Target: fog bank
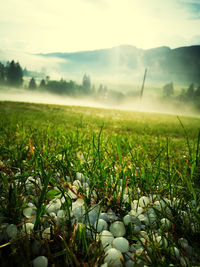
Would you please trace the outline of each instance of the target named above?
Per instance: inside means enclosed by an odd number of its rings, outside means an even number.
[[[136,97],[127,97],[122,100],[117,102],[115,101],[108,100],[101,102],[97,99],[90,97],[72,97],[60,95],[53,94],[46,92],[31,91],[23,89],[7,88],[0,88],[0,101],[12,101],[33,103],[52,104],[63,105],[92,107],[99,108],[113,109],[144,112],[159,113],[172,114],[181,116],[182,115],[187,116],[200,117],[200,113],[196,110],[193,105],[187,103],[181,103],[177,101],[171,100],[166,100],[159,98],[155,96],[145,96],[141,99]]]

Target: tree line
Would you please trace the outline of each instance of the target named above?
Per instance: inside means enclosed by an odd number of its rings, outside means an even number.
[[[106,87],[101,84],[97,90],[91,82],[90,75],[84,74],[81,85],[72,80],[68,81],[61,79],[60,81],[56,80],[51,80],[49,76],[46,76],[46,78],[40,79],[39,84],[34,77],[31,77],[26,88],[30,90],[44,90],[49,92],[58,94],[62,95],[77,96],[93,96],[98,98],[98,100],[106,102],[112,100],[116,101],[120,101],[126,97],[123,93],[110,90]],[[23,70],[19,63],[13,60],[4,64],[0,62],[0,84],[17,87],[22,87],[24,82],[23,77],[27,75],[28,72],[26,68]],[[193,102],[200,110],[200,86],[196,88],[192,82],[187,89],[183,89],[179,95],[174,96],[174,87],[173,83],[169,83],[164,85],[163,90],[163,94],[165,98],[176,98],[178,101],[186,103]]]
[[[7,64],[5,65],[0,62],[0,83],[12,86],[16,86],[17,87],[22,86],[23,82],[23,71],[19,63],[12,60],[11,62],[7,62]]]
[[[188,88],[184,89],[182,89],[180,93],[176,96],[174,96],[174,87],[173,83],[168,83],[163,86],[163,94],[165,98],[169,98],[170,99],[172,97],[176,98],[177,100],[183,103],[187,103],[186,104],[191,102],[192,103],[198,108],[200,108],[200,84],[199,86],[195,88],[194,83],[191,83]]]
[[[112,90],[108,90],[107,87],[100,84],[97,90],[93,84],[92,86],[91,80],[89,75],[85,74],[83,76],[82,83],[80,84],[72,80],[67,81],[63,79],[57,80],[51,80],[49,76],[47,76],[38,82],[34,76],[29,79],[28,85],[23,86],[30,90],[41,90],[62,95],[77,96],[91,96],[98,97],[98,99],[102,101],[106,101],[112,99],[116,101],[120,101],[125,96],[121,93]],[[31,72],[24,68],[24,71],[19,63],[13,60],[5,65],[0,62],[0,84],[9,86],[22,87],[24,83],[23,76],[30,77],[30,74],[36,74],[35,72]]]

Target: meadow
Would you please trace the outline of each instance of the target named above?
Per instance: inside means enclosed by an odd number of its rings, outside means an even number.
[[[44,256],[50,266],[200,266],[200,217],[199,213],[200,181],[200,118],[178,116],[173,115],[81,107],[10,102],[0,102],[0,259],[0,266],[41,266],[34,261],[37,257]],[[120,235],[112,233],[112,225],[116,222],[121,222],[126,232]],[[115,245],[114,240],[122,237],[128,241],[128,249],[120,249],[120,245]],[[104,241],[102,232],[109,230],[114,236],[111,243]],[[114,253],[114,247],[119,252],[115,259],[109,259],[109,248]],[[102,219],[105,227],[99,227]]]

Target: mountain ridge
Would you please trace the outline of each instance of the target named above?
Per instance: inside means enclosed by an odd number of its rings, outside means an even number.
[[[191,82],[200,83],[200,45],[178,47],[173,49],[167,46],[163,46],[144,50],[130,45],[123,45],[110,48],[75,52],[69,53],[58,52],[38,54],[43,57],[51,57],[64,59],[60,66],[63,72],[75,74],[81,74],[86,72],[95,76],[109,76],[116,75],[121,76],[132,75],[136,80],[139,75],[141,80],[141,72],[143,73],[144,69],[148,67],[149,73],[149,79],[157,81],[174,81]]]

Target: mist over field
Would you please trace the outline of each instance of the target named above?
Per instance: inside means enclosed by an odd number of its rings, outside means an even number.
[[[1,101],[10,101],[25,102],[34,103],[53,104],[60,105],[81,106],[85,106],[97,108],[116,109],[122,110],[135,111],[157,113],[164,113],[169,114],[191,116],[200,117],[200,113],[196,107],[191,103],[189,104],[181,103],[175,100],[170,100],[164,99],[152,93],[148,93],[144,95],[142,99],[139,97],[133,97],[127,96],[122,99],[117,101],[112,99],[108,100],[101,100],[96,97],[92,96],[72,97],[54,94],[47,92],[30,91],[30,90],[15,88],[0,88],[0,97]]]
[[[199,64],[200,60],[200,46],[181,47],[176,49],[171,49],[168,47],[161,47],[145,50],[137,48],[133,46],[119,46],[114,48],[68,53],[33,54],[22,52],[18,52],[7,50],[0,50],[1,73],[0,77],[1,81],[0,99],[4,100],[69,105],[97,107],[128,110],[135,110],[148,112],[167,113],[181,115],[198,116],[199,112],[200,82]],[[19,64],[21,76],[18,86],[15,86],[15,77],[12,73],[12,63],[14,68]],[[11,78],[7,77],[9,67],[11,70]],[[146,68],[145,80],[143,74]],[[141,93],[142,83],[144,88]],[[16,61],[11,61],[14,57]]]

